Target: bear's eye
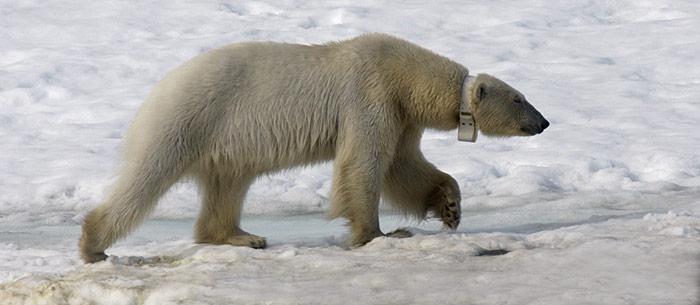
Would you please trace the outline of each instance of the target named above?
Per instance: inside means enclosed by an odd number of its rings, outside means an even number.
[[[523,103],[522,102],[522,100],[518,97],[517,97],[512,101],[517,104]]]

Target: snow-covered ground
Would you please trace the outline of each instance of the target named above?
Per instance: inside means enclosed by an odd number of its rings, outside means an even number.
[[[618,1],[317,1],[91,1],[1,0],[0,11],[0,304],[587,304],[700,304],[700,44],[700,3],[692,0]],[[259,178],[247,197],[243,227],[270,239],[271,247],[265,250],[192,244],[191,227],[198,208],[196,189],[188,183],[179,184],[163,200],[150,221],[129,238],[109,250],[115,257],[104,263],[82,265],[76,252],[80,221],[101,199],[114,177],[122,135],[149,89],[168,71],[196,54],[231,42],[257,40],[316,43],[349,38],[367,32],[385,32],[410,40],[464,64],[474,73],[487,72],[505,80],[522,91],[553,125],[541,135],[532,138],[492,139],[481,137],[476,144],[457,142],[455,133],[427,132],[422,145],[427,158],[459,180],[463,195],[463,224],[457,232],[442,232],[437,221],[409,222],[384,209],[383,230],[406,226],[418,234],[408,239],[379,238],[361,249],[347,250],[341,246],[346,233],[341,220],[327,222],[322,214],[328,206],[331,171],[329,164]],[[509,250],[505,255],[487,256],[485,250]]]

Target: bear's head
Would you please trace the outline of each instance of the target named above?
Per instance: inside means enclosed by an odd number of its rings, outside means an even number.
[[[487,74],[479,74],[470,84],[469,91],[471,108],[476,124],[484,135],[500,137],[517,136],[530,136],[539,134],[549,126],[549,122],[525,98],[521,93],[504,82]]]

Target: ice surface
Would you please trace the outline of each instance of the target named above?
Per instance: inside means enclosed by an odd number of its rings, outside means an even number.
[[[700,269],[700,76],[700,4],[690,0],[628,1],[352,1],[142,1],[0,1],[0,301],[12,304],[222,304],[696,304]],[[412,223],[391,215],[381,218],[385,231],[408,225],[420,235],[405,240],[381,239],[353,252],[342,248],[343,222],[326,222],[320,214],[327,210],[332,168],[327,164],[261,177],[253,186],[246,201],[244,228],[270,238],[272,248],[264,251],[191,244],[191,225],[198,212],[197,191],[187,181],[177,185],[162,201],[151,220],[133,236],[110,249],[117,257],[96,265],[81,265],[75,252],[80,223],[86,212],[100,203],[116,172],[122,135],[149,89],[169,70],[201,52],[232,42],[254,40],[317,43],[348,38],[367,32],[384,32],[406,38],[466,65],[474,73],[490,73],[518,87],[552,124],[541,136],[498,140],[481,137],[475,145],[457,142],[455,133],[429,131],[421,144],[427,158],[456,178],[462,189],[464,214],[459,232],[440,232],[437,222]],[[480,249],[504,249],[511,252],[501,256],[478,256]]]
[[[448,233],[431,230],[413,229],[417,235],[406,239],[380,238],[359,249],[346,250],[341,245],[343,227],[336,223],[320,224],[319,215],[250,217],[247,224],[272,237],[270,249],[262,250],[224,246],[194,245],[191,240],[174,237],[189,229],[191,222],[176,220],[150,222],[133,237],[112,249],[113,256],[108,261],[91,265],[81,265],[74,255],[65,253],[74,250],[74,241],[66,234],[49,245],[24,241],[0,250],[4,267],[16,278],[1,285],[0,298],[12,304],[281,304],[501,304],[514,302],[518,304],[693,304],[698,271],[696,262],[700,248],[696,235],[667,235],[664,230],[677,227],[700,227],[700,219],[685,212],[595,221],[579,225],[568,225],[527,234],[490,232],[468,233]],[[301,222],[305,228],[314,228],[317,232],[300,239],[280,237]],[[477,256],[482,249],[508,251],[502,256]],[[77,234],[78,226],[69,229]],[[7,261],[16,263],[10,269]],[[472,225],[468,230],[481,230]]]

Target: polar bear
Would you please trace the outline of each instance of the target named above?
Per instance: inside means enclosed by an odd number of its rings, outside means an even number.
[[[404,40],[383,34],[367,34],[349,40],[319,45],[305,45],[265,42],[237,43],[206,52],[175,69],[156,85],[138,112],[124,139],[123,165],[116,183],[105,201],[86,216],[79,245],[82,259],[87,263],[106,259],[105,250],[140,224],[154,208],[160,196],[174,183],[184,176],[193,177],[203,196],[195,233],[196,242],[264,248],[266,240],[240,229],[242,204],[247,190],[256,177],[296,166],[334,160],[330,217],[345,217],[349,221],[351,246],[360,246],[383,234],[379,227],[378,208],[380,196],[408,215],[421,219],[430,214],[439,216],[447,228],[457,228],[460,218],[460,191],[456,180],[427,161],[418,149],[423,129],[451,130],[457,128],[465,114],[485,136],[527,136],[540,133],[550,124],[519,92],[496,78],[483,74],[472,78],[464,66]]]

